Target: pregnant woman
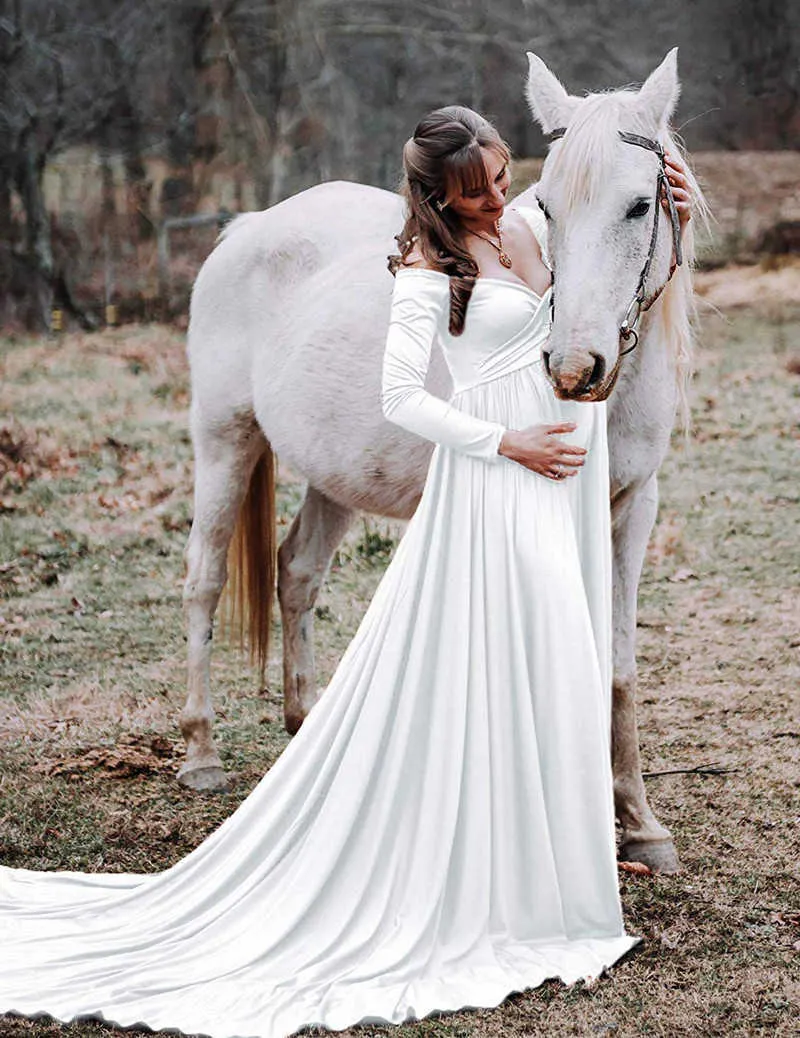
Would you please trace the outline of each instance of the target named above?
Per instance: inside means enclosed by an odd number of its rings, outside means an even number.
[[[509,994],[557,976],[568,983],[597,975],[636,943],[623,929],[617,883],[610,760],[610,547],[605,404],[559,403],[542,370],[541,347],[548,337],[550,277],[545,261],[544,219],[537,209],[503,210],[509,181],[507,148],[489,123],[468,109],[449,107],[426,116],[404,149],[408,219],[390,263],[396,276],[384,365],[383,406],[387,418],[436,443],[420,505],[331,684],[280,759],[231,818],[178,865],[157,875],[44,874],[0,868],[0,1012],[47,1013],[65,1021],[83,1015],[225,1038],[284,1038],[306,1024],[340,1029],[360,1021],[397,1023],[436,1011],[498,1004]],[[448,402],[429,395],[423,387],[431,348],[438,338],[450,368],[455,392]],[[681,169],[669,168],[684,220],[689,202]]]

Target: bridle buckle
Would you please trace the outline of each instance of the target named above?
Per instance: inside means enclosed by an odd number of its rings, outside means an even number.
[[[643,301],[643,297],[637,294],[632,300],[627,310],[624,318],[620,326],[620,334],[622,338],[627,339],[634,333],[641,314]]]

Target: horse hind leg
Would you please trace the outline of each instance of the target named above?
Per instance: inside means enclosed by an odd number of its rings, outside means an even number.
[[[214,615],[227,577],[227,555],[238,516],[256,466],[270,460],[268,444],[252,416],[238,418],[222,429],[193,428],[195,463],[194,517],[185,553],[186,577],[184,588],[184,611],[188,644],[188,686],[187,699],[181,714],[180,727],[186,741],[186,758],[177,775],[181,785],[197,790],[224,790],[228,783],[212,734],[213,712],[210,689],[210,662]]]
[[[318,594],[333,554],[352,520],[355,511],[336,504],[313,487],[309,486],[304,501],[278,551],[278,590],[283,630],[284,715],[287,732],[295,734],[318,697],[314,660],[313,611]]]

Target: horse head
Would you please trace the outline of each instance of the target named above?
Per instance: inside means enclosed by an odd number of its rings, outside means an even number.
[[[546,134],[558,137],[551,146],[535,194],[548,222],[548,258],[553,271],[553,327],[543,361],[557,395],[566,400],[597,401],[606,399],[615,385],[623,355],[637,340],[629,330],[633,316],[638,316],[637,296],[644,309],[668,283],[681,242],[672,236],[678,221],[673,211],[673,226],[659,199],[661,163],[659,147],[674,148],[667,126],[679,95],[676,50],[672,50],[639,90],[626,89],[581,97],[571,96],[539,57],[531,53],[527,95],[535,118]]]

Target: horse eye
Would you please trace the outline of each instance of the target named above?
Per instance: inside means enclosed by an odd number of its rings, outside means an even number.
[[[538,206],[545,216],[546,220],[551,220],[551,215],[543,201],[541,199],[537,199]]]
[[[626,219],[634,219],[642,217],[648,213],[650,206],[649,200],[640,199],[630,208],[626,214]]]

